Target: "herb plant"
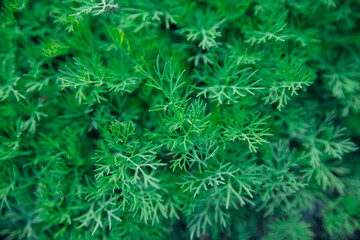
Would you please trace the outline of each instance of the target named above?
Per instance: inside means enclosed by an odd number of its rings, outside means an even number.
[[[166,1],[124,0],[56,0],[50,1],[2,0],[0,7],[0,238],[5,239],[297,239],[358,239],[360,224],[360,167],[357,149],[360,135],[360,2],[356,0],[238,0]]]

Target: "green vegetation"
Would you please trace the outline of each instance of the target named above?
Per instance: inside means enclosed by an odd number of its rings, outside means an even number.
[[[0,239],[203,239],[296,240],[319,239],[360,239],[360,170],[358,146],[360,140],[360,2],[356,0],[239,0],[165,1],[125,0],[2,0],[0,4]]]

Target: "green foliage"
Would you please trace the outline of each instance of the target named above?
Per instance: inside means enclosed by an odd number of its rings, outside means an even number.
[[[304,1],[284,0],[278,1],[256,0],[231,1],[225,0],[181,1],[107,0],[56,0],[52,1],[2,0],[0,7],[0,239],[230,239],[358,239],[360,228],[360,166],[358,162],[360,93],[360,27],[360,4],[357,0]]]
[[[263,239],[281,239],[308,240],[313,239],[314,235],[312,231],[309,229],[310,225],[302,221],[300,221],[300,217],[298,215],[294,215],[289,217],[289,219],[285,220],[278,220],[277,223],[270,225],[270,233]]]
[[[256,91],[264,88],[256,86],[260,80],[253,80],[252,78],[256,71],[249,72],[252,68],[241,68],[240,66],[241,60],[236,62],[234,60],[230,61],[226,57],[223,63],[218,63],[218,61],[214,60],[215,66],[205,65],[204,73],[202,74],[198,72],[196,78],[209,86],[201,87],[198,96],[204,95],[204,98],[208,96],[211,100],[216,101],[220,104],[226,103],[230,104],[239,102],[236,100],[241,97],[245,97],[250,94],[255,95],[254,91]]]

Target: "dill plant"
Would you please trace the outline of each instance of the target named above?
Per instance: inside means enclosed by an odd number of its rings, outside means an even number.
[[[319,239],[358,239],[360,223],[360,168],[357,144],[359,140],[360,73],[359,38],[360,2],[356,0],[301,1],[289,0],[270,1],[262,0],[147,1],[143,0],[56,0],[50,1],[2,0],[0,7],[0,238],[5,239]]]

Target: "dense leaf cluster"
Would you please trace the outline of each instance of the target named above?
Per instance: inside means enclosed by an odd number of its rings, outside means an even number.
[[[360,136],[360,2],[356,0],[238,0],[166,1],[124,0],[56,0],[50,1],[2,0],[0,7],[0,237],[6,239],[297,239],[350,239],[359,237],[360,219],[360,167],[356,144]]]

